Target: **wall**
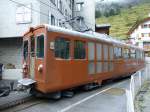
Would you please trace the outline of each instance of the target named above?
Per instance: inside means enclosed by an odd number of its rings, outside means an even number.
[[[22,41],[21,37],[19,38],[14,38],[0,39],[0,63],[4,64],[5,68],[3,72],[3,77],[1,78],[5,79],[9,79],[9,80],[11,79],[16,80],[21,78],[22,76],[22,71],[21,73],[22,69]]]
[[[82,16],[84,19],[84,21],[88,28],[91,28],[94,32],[95,30],[95,0],[75,0],[75,3],[84,2],[83,8],[84,9],[79,12],[75,12],[78,13],[75,15]]]
[[[38,24],[40,19],[39,18],[39,13],[32,11],[32,23],[28,24],[17,24],[16,21],[16,11],[18,4],[12,2],[8,0],[0,0],[1,7],[0,8],[0,15],[1,13],[0,20],[0,38],[4,38],[8,37],[12,38],[13,37],[19,37],[23,35],[25,31],[27,31],[30,26],[36,25]],[[32,8],[38,10],[39,10],[39,2],[38,4],[37,0],[24,0],[26,1],[20,0],[13,0],[20,3],[22,3],[27,4],[32,3]]]

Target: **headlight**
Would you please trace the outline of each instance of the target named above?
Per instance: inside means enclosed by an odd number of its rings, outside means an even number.
[[[40,64],[38,67],[38,71],[41,72],[43,71],[43,64]]]

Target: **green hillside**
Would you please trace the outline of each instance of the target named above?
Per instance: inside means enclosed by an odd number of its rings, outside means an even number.
[[[148,17],[148,15],[150,12],[150,3],[143,3],[145,4],[140,4],[136,6],[126,9],[122,9],[120,14],[118,15],[107,17],[103,17],[96,19],[96,23],[99,24],[104,24],[109,23],[111,24],[110,35],[119,39],[125,39],[127,38],[127,34],[128,30],[133,26],[131,25],[134,25],[136,21],[140,21],[142,19],[146,17]]]

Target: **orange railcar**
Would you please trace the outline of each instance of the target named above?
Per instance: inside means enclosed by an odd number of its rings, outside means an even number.
[[[136,71],[143,68],[145,66],[144,61],[144,57],[143,50],[139,48],[129,45],[123,43],[112,39],[108,36],[103,34],[87,34],[69,30],[61,28],[48,25],[42,25],[35,28],[30,28],[30,30],[24,35],[23,39],[23,43],[24,48],[23,53],[23,66],[24,78],[29,78],[34,80],[35,84],[34,88],[40,92],[45,94],[49,93],[58,92],[76,87],[83,85],[94,84],[101,84],[104,80],[121,77],[127,76]]]

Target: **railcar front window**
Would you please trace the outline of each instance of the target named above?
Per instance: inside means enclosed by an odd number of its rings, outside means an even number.
[[[67,39],[62,38],[58,38],[56,39],[55,40],[55,57],[65,59],[69,59],[70,57],[70,41]]]
[[[32,35],[31,40],[31,56],[34,57],[35,55],[35,39]]]
[[[75,41],[74,46],[74,59],[85,59],[85,42],[79,41]]]
[[[23,48],[24,48],[23,52],[24,60],[26,60],[28,55],[28,41],[24,41],[24,43]]]
[[[37,58],[43,58],[44,56],[44,35],[41,35],[37,37],[37,42],[36,46],[37,50],[36,48],[36,54]]]

